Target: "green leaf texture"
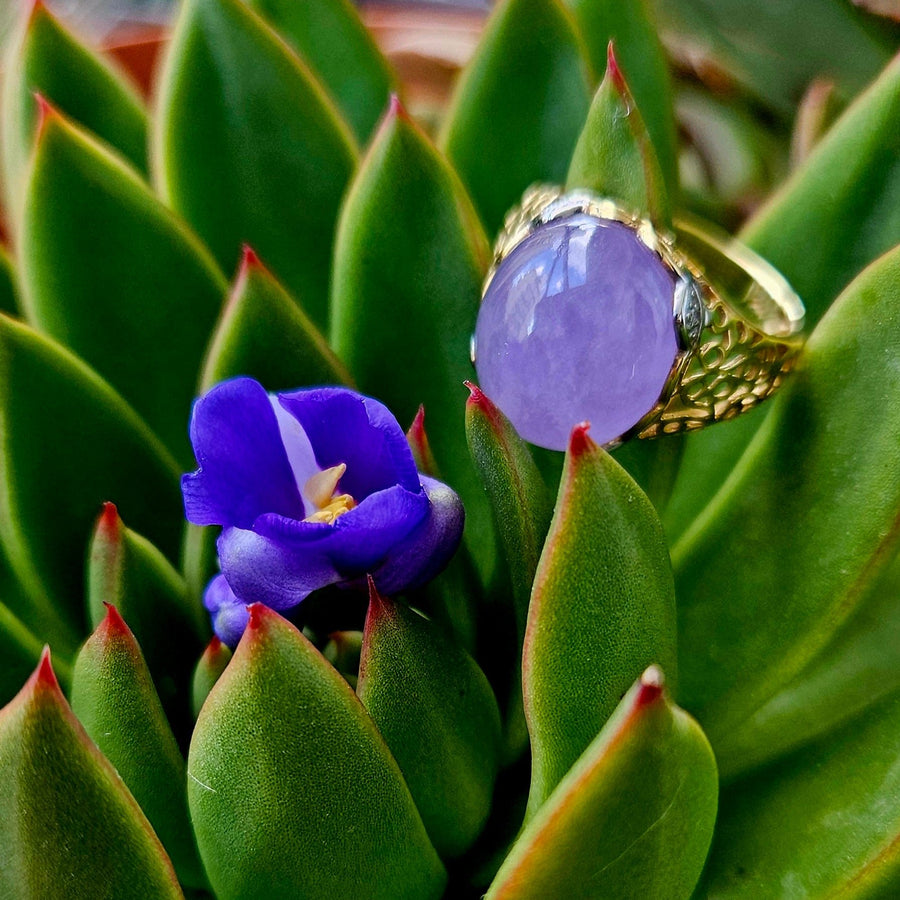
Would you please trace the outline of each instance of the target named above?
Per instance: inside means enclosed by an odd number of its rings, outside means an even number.
[[[771,411],[744,457],[706,512],[673,549],[678,588],[682,688],[685,705],[695,711],[731,771],[741,768],[730,744],[746,719],[768,702],[824,650],[836,629],[856,611],[876,576],[893,557],[898,547],[900,496],[900,410],[894,400],[900,388],[900,370],[888,362],[900,355],[900,312],[895,301],[900,284],[900,248],[881,258],[850,285],[810,338],[802,365],[772,404]]]
[[[168,858],[141,810],[109,762],[100,753],[71,712],[59,688],[46,652],[35,672],[18,695],[0,713],[0,845],[4,849],[0,866],[0,895],[11,898],[77,900],[177,900],[183,896]]]
[[[489,234],[496,232],[509,208],[519,201],[524,190],[536,181],[559,183],[564,179],[566,166],[590,102],[590,80],[582,46],[570,17],[557,0],[503,0],[495,9],[478,44],[478,48],[462,74],[443,127],[439,143],[470,192]]]
[[[534,815],[599,731],[631,683],[653,661],[675,670],[675,611],[673,578],[661,525],[649,501],[626,472],[589,438],[584,424],[573,429],[553,521],[543,551],[534,584],[523,653],[523,678],[525,710],[532,742],[532,780],[528,815]]]
[[[190,811],[202,858],[214,890],[220,899],[252,897],[332,900],[340,896],[378,900],[438,900],[446,877],[399,770],[373,723],[348,685],[296,628],[266,608],[254,604],[249,624],[232,660],[203,705],[192,740],[188,763]]]
[[[383,597],[370,586],[370,602],[364,635],[357,693],[397,761],[434,846],[443,857],[459,857],[479,835],[490,811],[500,743],[500,716],[490,685],[475,661],[436,626],[416,611]]]
[[[228,287],[206,251],[175,216],[158,201],[137,174],[86,134],[52,110],[46,111],[27,188],[20,254],[25,313],[30,322],[71,349],[103,375],[146,420],[184,465],[190,460],[186,424],[206,343]]]
[[[687,714],[669,701],[662,688],[662,672],[651,666],[620,702],[615,712],[519,836],[486,895],[486,900],[543,900],[554,897],[588,900],[610,897],[619,900],[669,900],[689,897],[702,869],[714,829],[718,789],[715,760],[702,730]]]
[[[196,887],[206,886],[195,845],[187,810],[185,763],[168,723],[149,671],[134,636],[114,606],[110,605],[105,617],[81,649],[75,663],[72,684],[72,709],[90,737],[115,768],[138,803],[167,851],[182,883]]]
[[[567,188],[586,188],[600,195],[620,201],[629,211],[648,216],[661,225],[667,224],[670,218],[667,194],[661,170],[645,124],[618,65],[612,44],[610,44],[605,77],[593,100],[587,120],[574,151],[566,181]]]
[[[162,197],[181,213],[204,239],[225,272],[236,269],[243,243],[250,243],[297,298],[319,327],[326,325],[329,277],[334,230],[340,201],[357,161],[353,137],[312,73],[267,24],[239,0],[187,0],[182,5],[161,83],[155,138],[154,166]]]
[[[598,74],[607,64],[608,44],[614,42],[617,57],[640,110],[661,168],[664,181],[669,191],[675,195],[678,186],[676,129],[672,105],[672,90],[666,61],[657,32],[650,0],[567,0],[585,42],[592,65]]]
[[[490,514],[482,489],[468,455],[461,408],[465,380],[473,375],[468,352],[489,252],[486,239],[462,186],[423,134],[396,102],[374,141],[343,207],[336,248],[332,305],[332,343],[363,391],[384,401],[401,422],[411,422],[422,403],[429,417],[429,435],[437,463],[450,485],[461,495],[467,510],[467,542],[485,580],[494,568],[494,542]]]
[[[324,2],[304,3],[293,0],[247,0],[291,45],[317,75],[330,95],[334,99],[360,143],[365,143],[387,106],[394,76],[371,34],[362,22],[354,5],[348,0],[328,0]]]
[[[721,900],[774,900],[785,896],[841,898],[847,900],[889,900],[900,892],[900,814],[900,771],[897,766],[900,743],[900,696],[893,694],[836,733],[729,789],[722,795],[720,821],[699,897]]]
[[[124,517],[171,558],[176,556],[183,512],[178,486],[179,467],[136,414],[98,375],[58,345],[21,324],[0,315],[0,517],[0,542],[29,602],[15,612],[43,640],[51,640],[64,657],[71,653],[81,636],[84,618],[84,557],[94,521],[102,502],[114,497]]]
[[[135,90],[109,63],[82,44],[38,0],[31,9],[15,42],[6,57],[2,96],[2,152],[3,172],[9,210],[13,212],[12,226],[16,226],[26,173],[40,116],[34,95],[39,94],[118,151],[143,173],[147,170],[148,123],[145,109]]]

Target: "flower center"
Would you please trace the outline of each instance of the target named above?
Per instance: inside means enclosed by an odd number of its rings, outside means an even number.
[[[305,498],[311,501],[317,510],[303,520],[308,522],[331,524],[338,518],[353,509],[357,504],[354,498],[349,494],[336,494],[337,484],[345,473],[347,468],[346,464],[341,464],[319,472],[310,477],[305,484],[303,492]]]

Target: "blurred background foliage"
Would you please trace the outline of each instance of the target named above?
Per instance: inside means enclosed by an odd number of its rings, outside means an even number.
[[[883,67],[900,45],[900,0],[798,0],[774,3],[769,0],[650,0],[675,74],[675,102],[680,134],[680,165],[685,207],[734,230],[806,155],[837,114]],[[362,3],[363,15],[407,87],[407,102],[420,119],[436,128],[456,75],[475,47],[482,23],[491,5],[480,0],[422,0],[416,3]],[[48,0],[48,5],[85,36],[108,47],[118,47],[133,69],[145,66],[171,15],[172,0]],[[21,0],[0,2],[0,40],[15,18]]]

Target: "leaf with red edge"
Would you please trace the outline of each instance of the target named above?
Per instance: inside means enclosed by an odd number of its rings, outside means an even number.
[[[432,622],[405,605],[380,596],[370,582],[370,599],[363,640],[357,693],[397,761],[435,848],[445,858],[457,857],[467,850],[479,835],[490,811],[500,743],[500,718],[496,700],[484,674],[470,656]]]
[[[412,421],[421,402],[428,411],[431,447],[448,484],[461,496],[466,508],[466,542],[485,582],[489,581],[495,567],[495,542],[488,504],[467,452],[461,410],[464,380],[473,375],[468,353],[490,249],[473,207],[456,175],[396,100],[375,138],[342,208],[336,248],[332,286],[332,342],[362,391],[382,400],[402,422]]]
[[[362,22],[356,6],[347,0],[330,0],[308,3],[295,0],[247,0],[294,48],[316,73],[362,144],[368,139],[387,105],[395,77],[369,29]]]
[[[206,880],[197,854],[187,810],[185,762],[170,728],[139,645],[115,606],[107,603],[105,616],[79,652],[73,671],[71,699],[72,709],[91,738],[117,771],[138,803],[169,854],[181,882],[190,887],[206,887]]]
[[[200,651],[203,639],[209,630],[208,617],[189,593],[184,580],[172,565],[152,543],[126,526],[113,503],[105,503],[92,535],[88,552],[87,579],[87,614],[92,627],[98,627],[108,619],[107,604],[114,604],[130,624],[140,645],[160,696],[173,727],[179,736],[189,733],[191,723],[188,706],[184,699],[190,685],[192,662]]]
[[[86,734],[64,699],[50,664],[49,652],[45,652],[37,669],[20,692],[0,713],[0,844],[3,848],[3,862],[0,866],[0,896],[60,897],[95,900],[100,885],[104,893],[120,900],[183,899],[173,868],[152,828],[117,773]]]
[[[71,34],[40,0],[35,1],[28,12],[5,60],[2,102],[2,157],[4,181],[11,218],[9,224],[17,229],[20,203],[40,113],[34,102],[34,94],[39,93],[110,146],[114,147],[142,172],[147,170],[148,123],[146,110],[134,87],[105,59],[96,54]]]
[[[275,32],[240,0],[187,0],[181,7],[161,79],[156,123],[154,168],[161,195],[195,227],[225,271],[233,271],[240,257],[242,243],[251,243],[320,328],[328,320],[328,290],[334,234],[340,202],[358,160],[354,139],[316,78]]]
[[[47,106],[27,184],[19,255],[24,313],[33,325],[68,346],[110,382],[147,422],[185,466],[191,458],[186,426],[204,351],[227,289],[227,283],[195,236],[151,192],[135,171],[54,109]]]
[[[586,423],[572,431],[556,508],[535,578],[523,652],[524,705],[532,743],[532,781],[528,812],[532,818],[608,719],[625,690],[646,666],[656,661],[674,673],[676,654],[675,599],[673,578],[664,533],[652,505],[629,475],[588,437]]]
[[[87,544],[100,504],[113,496],[130,522],[172,559],[177,553],[184,512],[178,487],[179,467],[135,412],[96,373],[55,343],[5,316],[0,316],[0,484],[0,537],[6,557],[28,602],[15,612],[40,640],[50,640],[65,656],[71,654],[82,638],[84,617],[84,559]]]
[[[537,181],[560,183],[564,179],[567,162],[589,107],[592,79],[584,50],[570,16],[557,0],[504,0],[495,6],[474,54],[461,75],[438,142],[470,192],[490,235],[500,227],[507,210],[519,201],[524,190]]]
[[[437,900],[442,894],[446,877],[399,770],[368,714],[342,677],[292,624],[259,604],[253,604],[247,627],[230,663],[210,693],[200,713],[189,752],[189,807],[203,861],[217,897],[298,896],[315,900],[362,896],[376,900]]]
[[[205,649],[195,669],[192,682],[192,710],[196,719],[207,697],[215,684],[221,676],[232,657],[232,652],[228,646],[222,643],[218,637],[214,635]]]
[[[648,216],[662,226],[670,222],[670,208],[665,184],[656,154],[639,109],[616,59],[614,47],[610,41],[605,76],[595,95],[583,129],[574,150],[566,180],[567,189],[586,188],[600,195],[620,201],[629,211]]]
[[[700,875],[713,834],[716,815],[718,787],[715,761],[709,744],[696,722],[668,699],[658,667],[650,667],[623,698],[614,713],[519,836],[486,895],[486,900],[545,900],[550,897],[584,900],[615,896],[616,900],[669,900],[689,897]]]

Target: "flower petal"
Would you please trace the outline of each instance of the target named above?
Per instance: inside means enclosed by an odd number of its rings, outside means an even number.
[[[372,574],[378,590],[386,594],[391,594],[421,586],[434,577],[447,565],[458,547],[462,536],[464,523],[464,508],[457,494],[445,484],[429,477],[420,476],[430,504],[429,514],[417,528],[392,550],[384,564]]]
[[[187,519],[195,524],[249,527],[258,516],[266,512],[303,519],[304,510],[269,397],[261,385],[251,378],[237,378],[218,385],[194,403],[190,433],[199,469],[182,477],[182,488]]]
[[[359,500],[398,483],[409,492],[420,492],[418,473],[404,433],[390,411],[378,401],[344,388],[321,388],[277,395],[281,404],[299,421],[310,440],[320,468],[326,469],[344,462],[348,469],[338,488]]]
[[[270,514],[259,517],[251,530],[226,528],[218,542],[220,566],[237,596],[245,603],[260,602],[277,610],[289,609],[302,601],[311,591],[342,580],[360,578],[382,566],[394,547],[404,545],[405,539],[429,517],[430,506],[425,492],[412,493],[397,485],[367,497],[360,505],[331,524],[305,522]]]
[[[224,643],[233,648],[237,645],[248,621],[247,607],[234,594],[224,576],[219,574],[210,581],[204,594],[204,605],[211,615],[214,632]]]
[[[260,602],[280,612],[296,606],[312,591],[340,580],[340,575],[333,567],[327,553],[322,552],[323,539],[316,540],[314,531],[331,526],[281,519],[282,523],[290,523],[310,529],[311,539],[304,541],[279,540],[245,529],[225,528],[218,541],[218,553],[220,566],[236,596],[244,603]]]

